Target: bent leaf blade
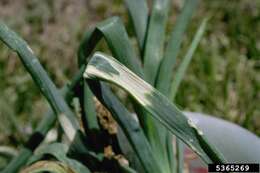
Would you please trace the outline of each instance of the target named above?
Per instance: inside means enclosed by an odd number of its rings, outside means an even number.
[[[101,53],[96,53],[89,62],[85,71],[84,76],[87,79],[108,81],[109,82],[117,85],[125,90],[141,105],[153,116],[158,120],[169,130],[173,133],[191,148],[195,152],[207,163],[216,162],[225,162],[225,160],[222,156],[221,153],[217,152],[214,146],[210,145],[204,136],[202,131],[197,128],[193,122],[185,117],[181,111],[164,96],[150,85],[144,81],[113,58],[105,55]]]

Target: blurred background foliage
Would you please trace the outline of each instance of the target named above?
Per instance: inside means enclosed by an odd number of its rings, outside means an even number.
[[[260,9],[260,1],[256,0],[201,0],[200,5],[189,26],[178,59],[181,60],[189,45],[193,36],[204,16],[211,16],[206,33],[194,55],[186,76],[182,83],[176,99],[177,105],[183,109],[189,111],[201,112],[217,116],[234,122],[250,130],[259,136],[260,132]],[[121,0],[38,0],[0,0],[0,19],[25,38],[53,79],[59,87],[65,84],[76,71],[77,67],[76,55],[79,42],[87,28],[108,17],[116,15],[122,17],[128,30],[129,35],[133,36],[132,26],[128,19],[126,10]],[[22,143],[32,131],[41,118],[46,109],[47,105],[40,93],[33,83],[28,73],[26,73],[18,58],[0,42],[0,118],[0,145],[9,144],[18,145]],[[183,0],[174,0],[167,30],[170,32],[174,26],[175,20],[180,11]],[[107,51],[106,45],[101,42],[98,49]],[[133,45],[136,45],[136,40],[132,38]]]

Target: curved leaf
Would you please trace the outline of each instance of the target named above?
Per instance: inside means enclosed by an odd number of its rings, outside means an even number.
[[[78,173],[76,172],[75,172],[68,166],[60,162],[50,161],[40,161],[28,167],[22,171],[20,172],[23,173],[38,173],[45,172],[62,173]]]
[[[85,63],[87,58],[92,52],[97,43],[98,43],[103,36],[105,40],[112,53],[118,60],[129,68],[133,71],[139,76],[143,76],[142,68],[140,62],[138,62],[137,55],[136,55],[132,46],[130,43],[129,37],[121,20],[119,17],[112,17],[100,23],[94,28],[85,34],[83,41],[81,43],[80,47],[80,51],[78,52],[79,62],[80,63]]]
[[[40,159],[45,155],[50,155],[54,157],[58,160],[64,163],[70,167],[74,170],[79,173],[90,173],[90,171],[83,165],[79,162],[66,156],[68,150],[68,146],[64,144],[58,143],[54,143],[49,145],[44,146],[38,150],[34,156],[30,159],[29,163],[32,163],[39,160]]]
[[[141,105],[158,120],[168,129],[185,143],[195,152],[207,163],[216,162],[221,163],[225,161],[221,154],[217,152],[213,145],[210,145],[204,136],[202,131],[197,128],[191,120],[187,119],[179,109],[174,105],[164,96],[150,85],[144,81],[113,58],[100,53],[96,53],[89,62],[85,72],[84,77],[88,79],[101,80],[107,81],[115,84],[121,87],[129,93]]]

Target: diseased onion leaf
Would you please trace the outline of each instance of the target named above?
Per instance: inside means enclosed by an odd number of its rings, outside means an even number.
[[[197,128],[193,122],[185,117],[181,111],[164,96],[150,85],[144,81],[116,60],[113,58],[108,56],[101,53],[96,53],[89,62],[85,72],[84,77],[89,80],[101,80],[110,82],[115,84],[127,91],[133,98],[158,120],[169,130],[185,143],[195,152],[207,163],[218,162],[225,162],[225,160],[222,155],[222,154],[217,151],[214,146],[209,143],[204,136],[202,131]]]

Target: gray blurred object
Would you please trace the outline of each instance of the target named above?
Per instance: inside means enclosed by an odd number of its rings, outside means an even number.
[[[260,163],[260,138],[255,135],[247,130],[233,123],[211,116],[199,113],[185,112],[185,115],[194,121],[194,122],[204,133],[210,142],[216,146],[224,155],[228,162],[233,163]]]

